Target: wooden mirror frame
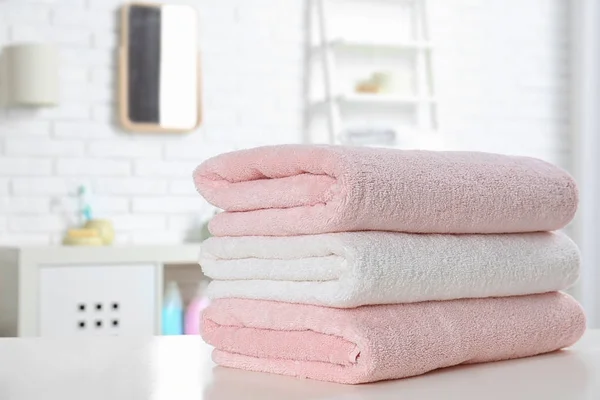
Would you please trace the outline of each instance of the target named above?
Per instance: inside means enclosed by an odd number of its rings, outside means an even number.
[[[152,7],[159,8],[166,4],[141,2],[132,2],[122,6],[121,11],[121,37],[119,45],[118,88],[118,100],[119,114],[121,125],[127,130],[133,132],[160,133],[187,133],[195,130],[202,124],[202,91],[201,56],[198,50],[197,65],[197,119],[194,127],[182,129],[161,127],[159,124],[134,122],[129,117],[129,103],[128,99],[129,89],[128,64],[129,60],[128,54],[129,34],[129,14],[131,7],[135,6]]]

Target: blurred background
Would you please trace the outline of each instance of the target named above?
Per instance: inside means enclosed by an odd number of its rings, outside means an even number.
[[[475,150],[534,156],[562,166],[575,176],[581,188],[581,210],[567,231],[583,250],[583,276],[572,292],[585,305],[592,326],[600,327],[599,227],[599,128],[600,6],[595,0],[210,0],[166,1],[152,5],[113,0],[0,0],[0,277],[0,334],[25,336],[79,334],[169,333],[164,323],[187,308],[204,306],[202,274],[194,264],[199,242],[208,235],[205,225],[216,211],[195,192],[190,173],[202,160],[222,152],[261,145],[308,142],[446,150]]]

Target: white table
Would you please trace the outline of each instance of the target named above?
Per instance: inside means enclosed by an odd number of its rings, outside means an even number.
[[[403,400],[422,399],[530,399],[559,400],[600,399],[600,331],[590,331],[573,349],[526,359],[457,367],[441,370],[415,378],[364,385],[350,386],[214,367],[209,357],[211,349],[197,337],[167,337],[141,338],[103,337],[72,339],[0,339],[0,399],[5,400],[79,400],[86,399],[119,400],[151,399],[156,400],[293,399],[399,399]]]

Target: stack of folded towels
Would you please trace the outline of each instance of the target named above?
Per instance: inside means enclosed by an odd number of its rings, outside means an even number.
[[[410,151],[336,146],[283,145],[226,153],[203,162],[194,173],[195,186],[209,202],[226,211],[213,218],[209,227],[214,236],[203,243],[200,263],[206,275],[213,279],[208,294],[215,300],[203,314],[203,338],[215,347],[213,360],[224,366],[352,384],[413,376],[443,367],[524,357],[553,351],[574,344],[585,331],[585,318],[579,303],[559,291],[572,285],[579,275],[578,247],[559,230],[571,220],[577,208],[577,188],[572,178],[563,170],[537,159],[483,153]]]

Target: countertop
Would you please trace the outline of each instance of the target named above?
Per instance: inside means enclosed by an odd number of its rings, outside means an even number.
[[[25,400],[46,399],[74,400],[93,399],[128,400],[143,399],[164,400],[301,399],[353,399],[458,399],[462,400],[477,399],[541,399],[600,400],[600,331],[587,331],[583,339],[571,349],[531,358],[443,369],[422,376],[401,380],[354,386],[343,385],[215,367],[210,360],[211,348],[196,336],[132,338],[116,337],[89,337],[62,339],[29,338],[25,339],[0,339],[0,400]]]

